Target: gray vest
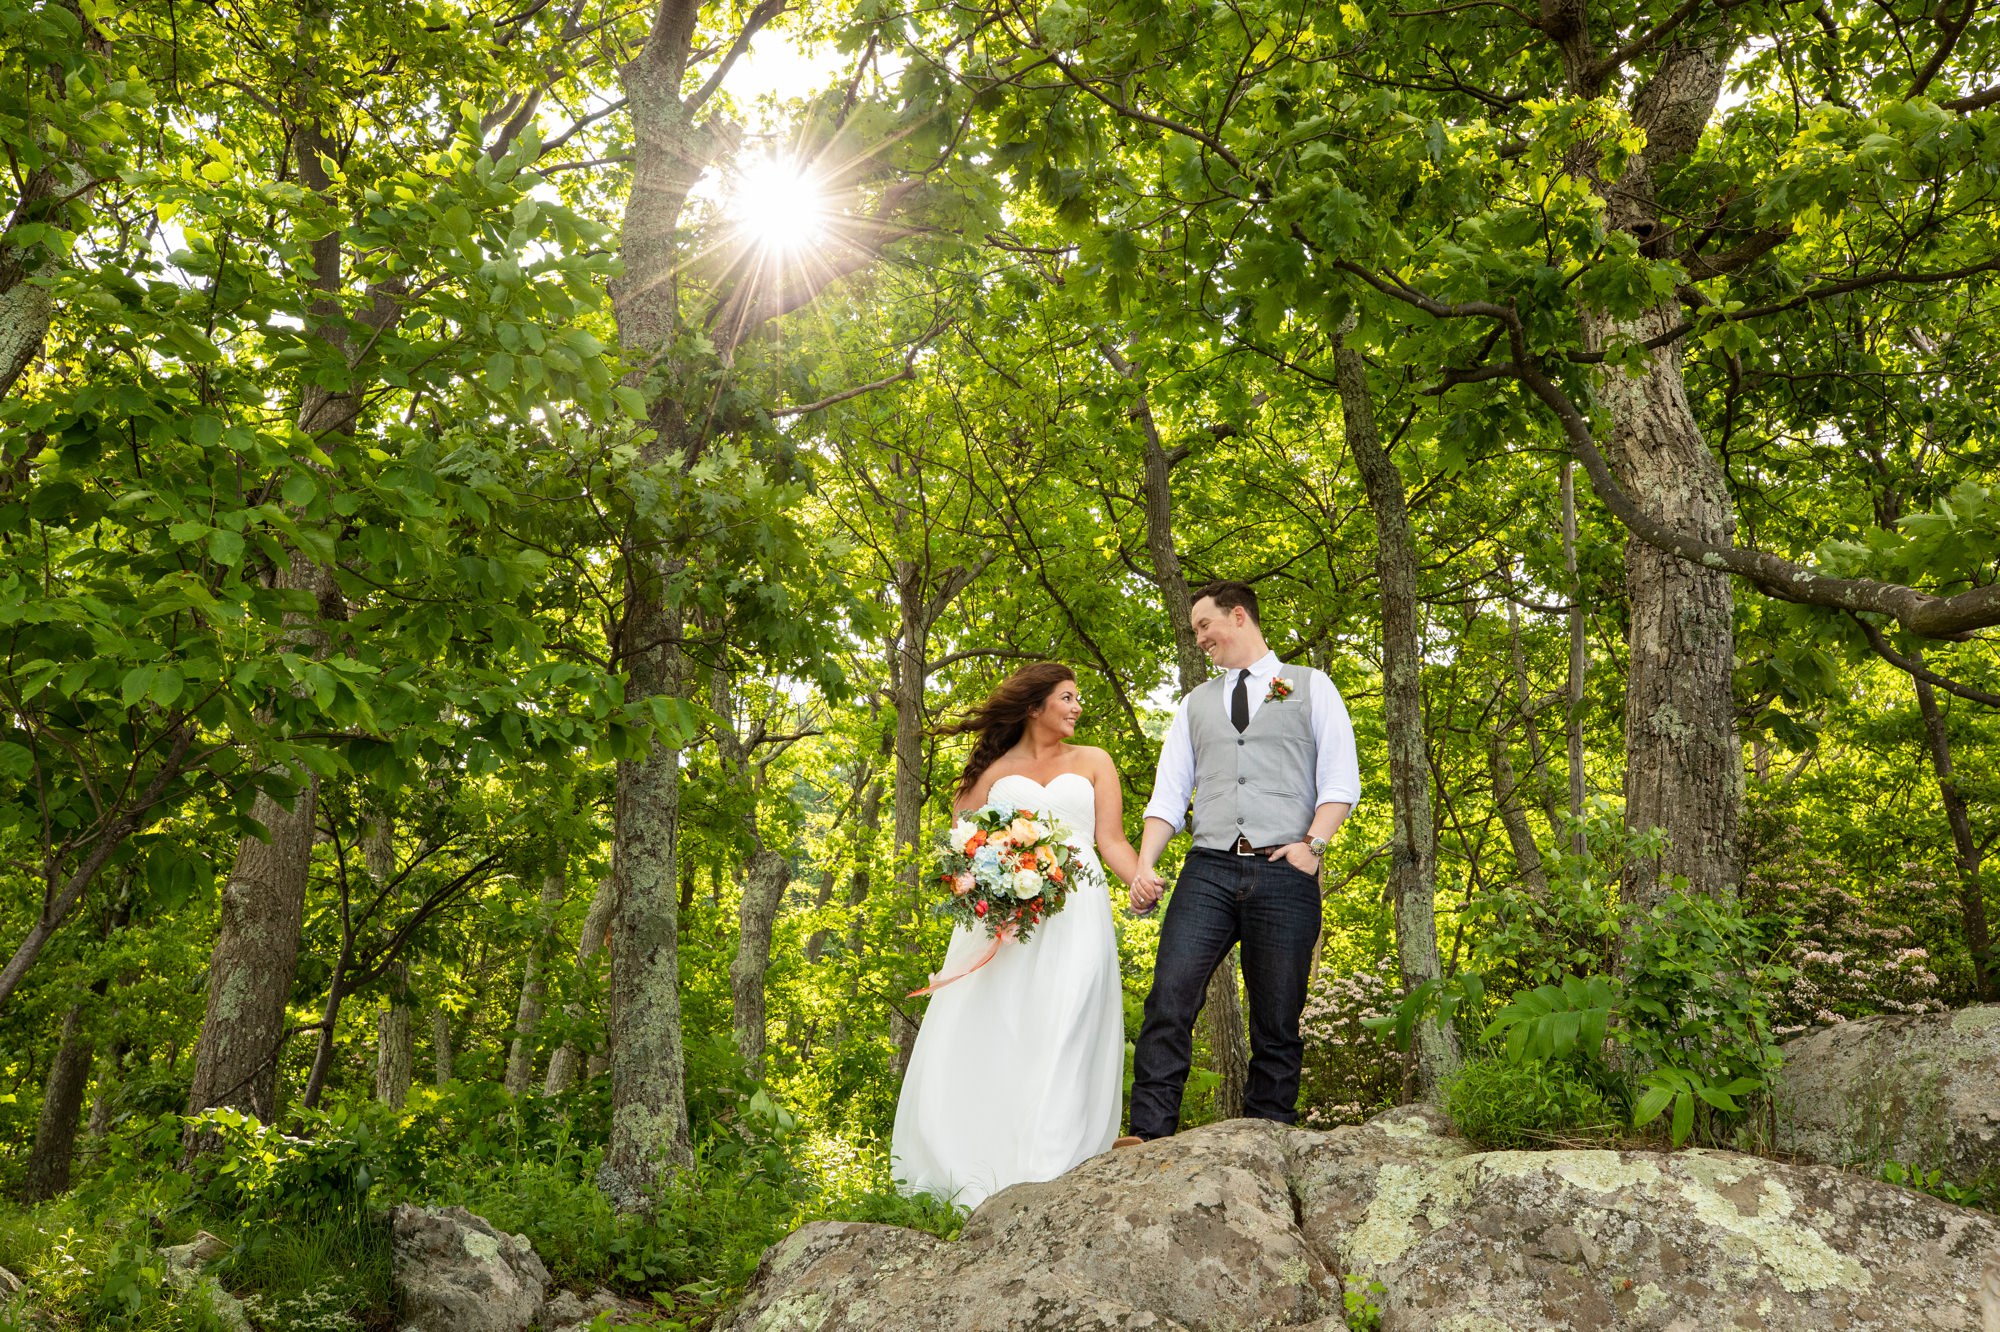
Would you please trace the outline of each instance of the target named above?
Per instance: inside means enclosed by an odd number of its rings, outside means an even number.
[[[1229,850],[1241,834],[1254,847],[1274,846],[1304,840],[1317,805],[1317,750],[1312,728],[1309,674],[1304,668],[1285,664],[1278,675],[1294,687],[1288,697],[1262,702],[1240,736],[1228,719],[1226,702],[1238,672],[1231,671],[1196,688],[1187,698],[1186,712],[1195,758],[1195,789],[1193,801],[1193,837],[1196,847]]]

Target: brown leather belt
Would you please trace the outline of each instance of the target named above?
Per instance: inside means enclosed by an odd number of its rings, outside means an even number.
[[[1247,837],[1240,835],[1230,849],[1236,856],[1243,856],[1262,855],[1267,857],[1271,854],[1281,849],[1284,844],[1262,847],[1253,847],[1248,844]]]

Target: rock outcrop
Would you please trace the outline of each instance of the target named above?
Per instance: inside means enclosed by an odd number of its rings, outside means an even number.
[[[768,1252],[729,1332],[1052,1332],[1056,1329],[1304,1329],[1333,1332],[1378,1314],[1381,1332],[1514,1332],[1603,1329],[1692,1332],[1716,1329],[1980,1332],[1983,1271],[2000,1249],[2000,1219],[1826,1166],[1793,1166],[1726,1152],[1480,1152],[1452,1136],[1431,1112],[1405,1107],[1361,1126],[1320,1133],[1240,1120],[1094,1158],[1055,1182],[1011,1187],[984,1202],[955,1243],[893,1227],[835,1223],[808,1224]]]
[[[462,1207],[435,1209],[402,1204],[391,1211],[394,1280],[401,1332],[524,1332],[539,1322],[549,1284],[548,1272],[525,1236],[505,1234]]]
[[[2000,1181],[2000,1005],[1984,1005],[1948,1013],[1856,1019],[1804,1035],[1784,1045],[1785,1064],[1775,1090],[1780,1149],[1820,1163],[1874,1165],[1889,1160],[1945,1172],[1962,1182]]]

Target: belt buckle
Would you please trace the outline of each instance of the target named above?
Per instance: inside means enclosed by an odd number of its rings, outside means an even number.
[[[1240,834],[1231,848],[1234,854],[1239,857],[1249,857],[1255,855],[1255,850],[1248,842],[1247,836]]]

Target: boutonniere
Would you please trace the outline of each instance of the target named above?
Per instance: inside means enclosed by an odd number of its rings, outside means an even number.
[[[1264,697],[1263,702],[1280,701],[1290,696],[1294,688],[1291,682],[1281,676],[1273,678]]]

